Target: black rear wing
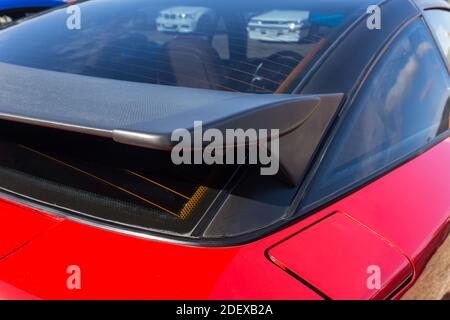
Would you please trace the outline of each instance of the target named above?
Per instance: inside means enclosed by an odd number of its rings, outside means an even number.
[[[297,183],[343,98],[343,94],[317,95],[283,95],[273,94],[267,95],[225,92],[138,83],[84,76],[37,69],[0,63],[0,119],[103,137],[110,138],[117,142],[146,148],[170,151],[176,142],[170,140],[174,130],[181,128],[194,131],[194,121],[202,121],[204,129],[215,128],[223,132],[227,129],[279,129],[280,147],[279,157],[282,174],[286,181],[293,184]]]

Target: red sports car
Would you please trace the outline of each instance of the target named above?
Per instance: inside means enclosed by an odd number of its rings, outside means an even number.
[[[450,7],[446,1],[370,0],[258,0],[207,1],[203,0],[92,0],[65,6],[0,28],[0,299],[397,299],[410,288],[449,232],[450,200]],[[193,136],[175,160],[176,134]],[[245,134],[243,140],[215,141],[232,130]]]

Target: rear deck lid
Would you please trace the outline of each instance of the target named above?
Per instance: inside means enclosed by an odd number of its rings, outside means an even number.
[[[268,250],[269,258],[276,264],[290,273],[299,280],[309,285],[325,298],[334,299],[385,299],[395,294],[396,290],[408,280],[413,275],[413,269],[406,256],[388,241],[345,213],[335,213],[283,241]]]
[[[13,204],[2,199],[0,199],[0,233],[2,236],[0,243],[0,260],[15,252],[15,251],[24,246],[50,228],[57,224],[61,219],[43,214],[31,209],[19,206],[20,205]]]

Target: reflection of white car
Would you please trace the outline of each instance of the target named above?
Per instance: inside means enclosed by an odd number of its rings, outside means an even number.
[[[251,18],[248,24],[247,29],[249,38],[255,40],[285,42],[298,42],[306,33],[305,26],[309,18],[309,11],[279,10],[274,10]]]
[[[10,16],[3,15],[5,16],[0,16],[0,26],[12,22],[12,18],[8,17]]]
[[[171,7],[160,11],[156,20],[157,29],[158,31],[167,32],[190,33],[197,31],[199,23],[201,19],[206,23],[214,21],[214,11],[208,8],[203,7],[177,6],[175,7]]]

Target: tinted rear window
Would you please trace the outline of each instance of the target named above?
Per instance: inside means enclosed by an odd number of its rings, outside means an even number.
[[[0,121],[0,189],[26,198],[51,208],[62,209],[66,213],[73,214],[105,223],[146,230],[151,229],[166,233],[189,234],[203,216],[211,203],[223,187],[234,168],[233,166],[205,166],[173,165],[170,159],[170,153],[150,150],[115,143],[111,140],[32,126]]]
[[[331,41],[332,35],[338,33],[351,19],[349,15],[364,4],[360,1],[344,1],[336,5],[335,1],[236,1],[166,0],[162,1],[134,0],[97,0],[80,3],[80,29],[68,29],[67,21],[73,25],[75,11],[68,12],[66,8],[58,9],[39,17],[19,23],[0,32],[0,61],[33,67],[114,79],[189,87],[245,92],[257,92],[266,93],[286,91],[297,80],[300,73]]]

